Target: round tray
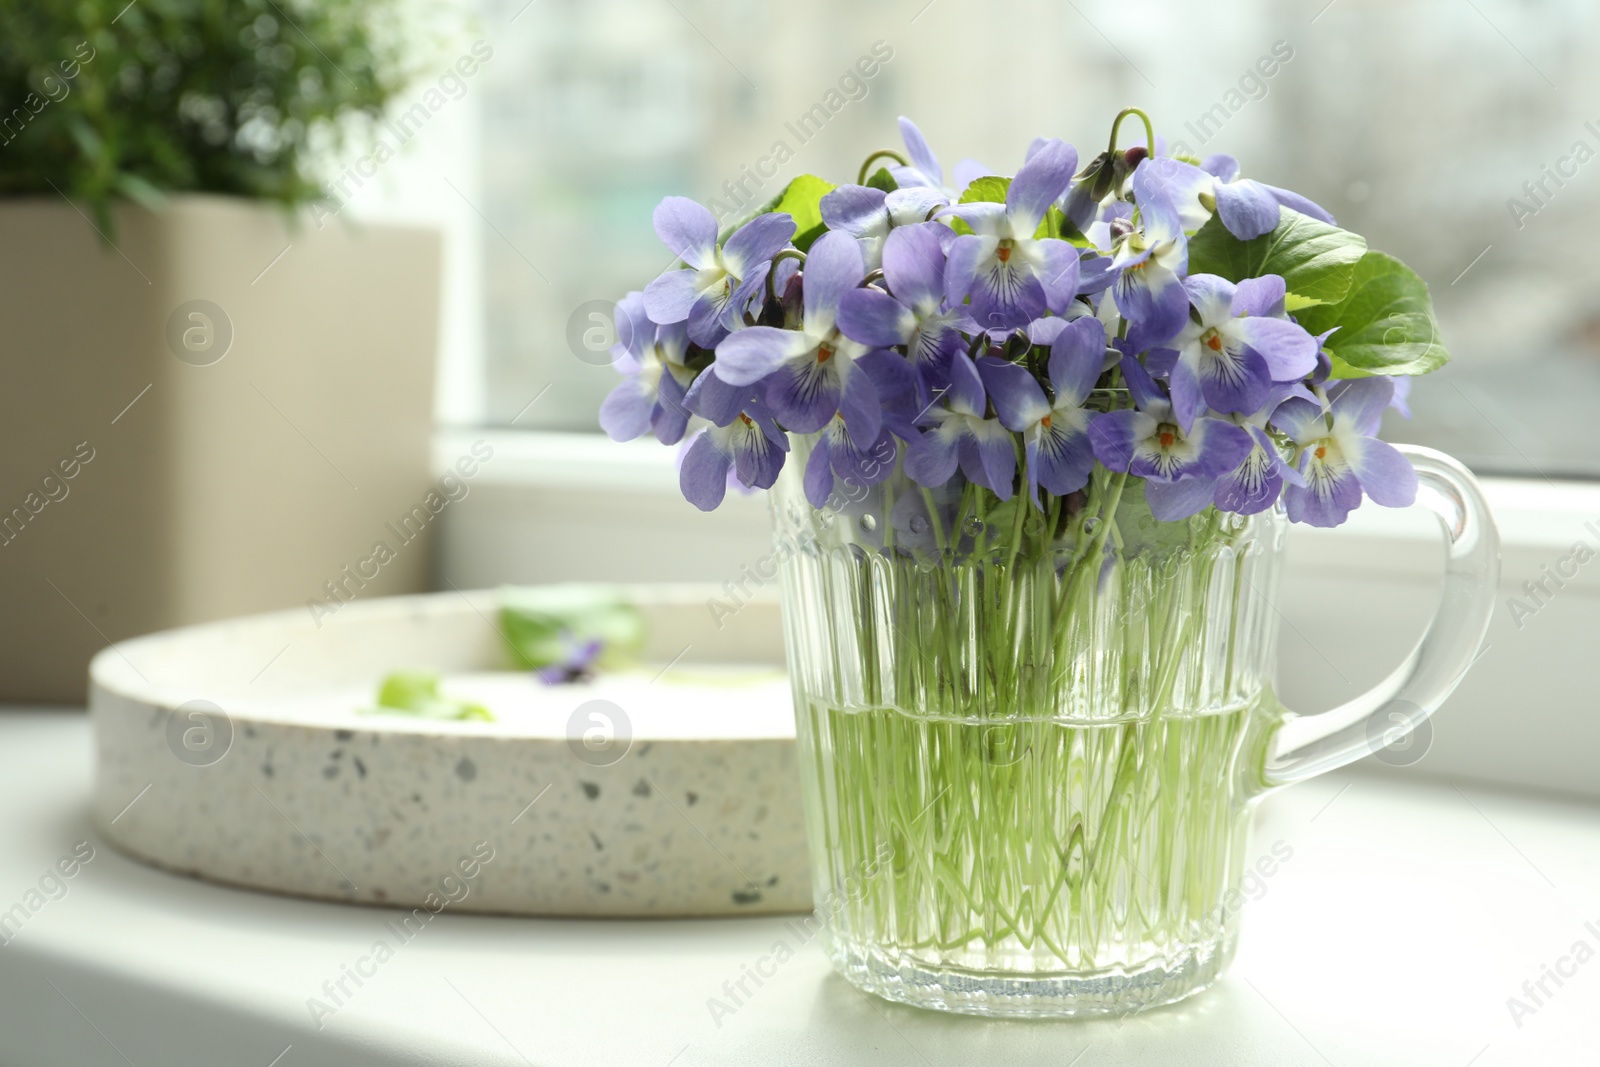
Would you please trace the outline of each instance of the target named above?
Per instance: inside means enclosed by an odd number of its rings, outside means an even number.
[[[720,626],[706,606],[715,589],[662,586],[623,590],[645,621],[644,668],[582,684],[550,687],[507,666],[495,592],[452,593],[351,602],[318,625],[306,611],[289,611],[182,629],[122,642],[98,653],[91,666],[90,713],[98,751],[93,814],[102,833],[120,849],[160,867],[225,883],[343,901],[443,910],[559,915],[681,916],[809,910],[811,899],[790,694],[782,675],[782,631],[775,601],[752,601]],[[446,694],[490,704],[498,721],[440,721],[361,713],[385,673],[411,667],[439,670]]]

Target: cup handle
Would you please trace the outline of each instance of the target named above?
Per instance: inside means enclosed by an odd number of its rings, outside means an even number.
[[[1425,447],[1397,445],[1418,473],[1417,503],[1437,514],[1446,538],[1446,564],[1442,594],[1434,616],[1416,647],[1393,673],[1368,692],[1332,710],[1308,716],[1288,712],[1269,740],[1263,768],[1263,784],[1270,790],[1308,779],[1372,754],[1410,733],[1450,695],[1471,667],[1487,630],[1496,598],[1500,568],[1498,530],[1474,476],[1454,458]]]

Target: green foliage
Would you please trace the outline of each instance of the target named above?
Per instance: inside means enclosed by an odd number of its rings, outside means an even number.
[[[974,180],[963,193],[958,203],[1004,203],[1012,179],[998,176],[985,176]],[[950,221],[953,229],[959,234],[970,234],[974,232],[966,221],[958,217],[952,217]]]
[[[1011,179],[997,176],[985,176],[974,180],[963,193],[959,203],[994,202],[1005,203]]]
[[[1282,275],[1290,295],[1289,311],[1313,305],[1338,303],[1350,289],[1352,276],[1367,247],[1364,238],[1283,207],[1276,230],[1249,241],[1241,241],[1226,230],[1219,215],[1212,217],[1189,241],[1189,274],[1204,273],[1217,274],[1234,282],[1270,274]]]
[[[636,653],[644,638],[644,623],[639,611],[612,587],[575,585],[505,589],[501,595],[500,628],[512,660],[524,669],[535,669],[565,662],[574,644],[598,639],[602,645],[601,662],[616,666]]]
[[[1333,358],[1333,377],[1359,377],[1371,374],[1416,375],[1432,372],[1449,360],[1441,340],[1426,283],[1400,261],[1381,252],[1368,251],[1356,265],[1348,294],[1341,303],[1308,308],[1297,315],[1299,322],[1316,335],[1335,327],[1340,328],[1328,340],[1325,347]]]
[[[1065,215],[1058,207],[1052,205],[1047,212],[1046,217],[1041,224],[1040,231],[1036,236],[1045,236],[1058,237],[1069,242],[1081,250],[1094,249],[1094,245]]]
[[[432,671],[410,669],[392,672],[381,681],[375,708],[365,710],[369,714],[402,714],[431,719],[493,721],[493,715],[482,705],[442,697],[438,691],[439,677]]]
[[[1169,522],[1156,519],[1150,509],[1144,494],[1145,479],[1130,476],[1126,480],[1115,514],[1116,529],[1124,544],[1124,550],[1129,556],[1143,554],[1162,560],[1170,558],[1190,546],[1194,533],[1191,522]],[[1218,513],[1208,508],[1207,514],[1210,518]]]
[[[102,229],[109,229],[111,200],[122,196],[155,205],[166,192],[212,192],[298,204],[323,195],[312,169],[313,158],[362,136],[411,77],[397,33],[399,0],[106,0],[0,0],[0,196],[66,194],[90,203]]]
[[[827,229],[820,214],[820,200],[837,186],[814,175],[802,174],[790,182],[771,210],[789,214],[796,223],[796,234],[792,244],[802,252],[808,251],[811,245]]]
[[[887,193],[898,190],[898,185],[886,167],[880,167],[869,177],[866,183],[868,187],[878,189]]]
[[[1425,282],[1397,259],[1368,249],[1363,238],[1284,207],[1276,230],[1248,242],[1233,237],[1215,215],[1189,241],[1189,273],[1211,273],[1236,281],[1271,274],[1283,275],[1288,293],[1286,308],[1314,335],[1339,327],[1325,345],[1333,360],[1333,377],[1358,377],[1370,374],[1423,375],[1448,362]]]

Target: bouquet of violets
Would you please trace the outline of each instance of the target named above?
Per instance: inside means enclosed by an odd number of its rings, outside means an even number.
[[[602,428],[619,441],[652,432],[664,445],[689,440],[681,465],[681,490],[700,509],[718,507],[728,485],[762,490],[773,486],[795,440],[807,441],[803,490],[814,507],[824,507],[838,479],[869,487],[900,473],[944,502],[974,486],[1004,503],[1017,494],[1056,524],[1097,478],[1138,485],[1155,520],[1176,521],[1209,509],[1249,516],[1283,502],[1291,521],[1336,526],[1367,497],[1386,507],[1410,504],[1417,484],[1411,465],[1375,435],[1386,407],[1404,408],[1410,378],[1446,361],[1425,284],[1399,261],[1373,250],[1306,197],[1246,177],[1230,156],[1167,156],[1142,110],[1119,113],[1107,149],[1087,162],[1064,140],[1037,138],[1013,177],[981,176],[952,187],[915,124],[900,118],[906,152],[878,151],[863,164],[856,184],[835,186],[808,174],[796,179],[763,211],[722,235],[710,210],[684,197],[667,197],[654,212],[655,230],[682,262],[617,304],[617,364],[627,376],[601,407]],[[1118,131],[1131,115],[1143,121],[1146,144],[1119,150]],[[924,492],[925,524],[951,510]]]
[[[654,228],[682,263],[619,302],[617,361],[627,376],[602,406],[601,423],[613,437],[682,442],[681,490],[700,509],[718,507],[729,488],[770,489],[818,900],[831,900],[826,939],[835,967],[859,986],[907,1003],[988,1014],[1120,1013],[1191,994],[1222,972],[1236,928],[1240,815],[1269,783],[1269,748],[1286,718],[1271,692],[1276,624],[1270,598],[1280,562],[1284,519],[1333,527],[1364,501],[1404,506],[1417,494],[1419,469],[1478,498],[1442,458],[1405,454],[1375,436],[1386,408],[1404,409],[1408,380],[1445,362],[1425,283],[1302,196],[1243,176],[1233,158],[1167,155],[1142,111],[1118,114],[1106,149],[1086,162],[1063,140],[1035,139],[1012,178],[966,162],[952,187],[915,125],[900,119],[906,151],[870,155],[851,185],[803,175],[757,215],[721,234],[709,209],[675,196],[656,208]],[[1144,144],[1119,148],[1119,130],[1136,116]],[[1301,749],[1325,737],[1301,729]]]

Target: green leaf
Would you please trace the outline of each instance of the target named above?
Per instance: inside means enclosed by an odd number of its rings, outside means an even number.
[[[415,670],[392,672],[382,680],[377,699],[378,705],[394,709],[411,710],[437,698],[438,677],[434,672]]]
[[[796,234],[793,243],[802,252],[807,251],[811,245],[826,229],[820,213],[820,201],[825,195],[833,190],[836,186],[815,175],[803,174],[792,180],[781,195],[773,210],[789,214],[795,220]]]
[[[438,691],[438,674],[428,670],[407,669],[390,673],[381,681],[375,708],[362,710],[366,714],[402,714],[431,719],[493,721],[493,715],[483,705],[442,697]]]
[[[886,192],[894,192],[899,187],[886,167],[881,167],[870,176],[866,184],[868,187],[878,189]]]
[[[333,176],[333,164],[385,152],[382,119],[392,102],[416,100],[423,76],[454,59],[455,47],[433,25],[415,34],[396,29],[404,14],[397,0],[351,0],[289,5],[276,0],[179,0],[137,4],[108,0],[32,3],[0,2],[0,104],[6,119],[0,195],[66,195],[96,222],[107,245],[115,242],[113,205],[124,198],[154,204],[153,189],[165,194],[208,192],[291,206],[326,196],[318,176]],[[247,133],[269,115],[272,150],[263,153]],[[479,64],[488,60],[486,50],[474,48]]]
[[[958,203],[993,202],[1004,203],[1011,182],[1010,178],[995,176],[985,176],[975,180],[967,187]]]
[[[974,180],[967,188],[958,202],[963,204],[970,203],[1004,203],[1011,179],[1006,177],[994,176],[985,176]],[[955,232],[964,235],[974,232],[964,220],[959,218],[951,218],[951,224]]]
[[[601,663],[615,665],[628,659],[642,642],[645,630],[641,614],[617,590],[608,587],[570,584],[535,588],[507,589],[501,592],[500,627],[512,659],[524,669],[537,669],[566,661],[574,644],[598,639],[602,644]]]
[[[124,173],[117,177],[114,187],[118,192],[152,211],[160,211],[165,209],[168,199],[158,188],[137,175]]]
[[[1149,554],[1155,559],[1165,559],[1187,547],[1190,541],[1191,531],[1188,521],[1169,522],[1156,519],[1149,508],[1144,492],[1145,480],[1137,477],[1128,477],[1115,514],[1116,528],[1124,539],[1129,554]]]
[[[1395,258],[1372,250],[1357,263],[1347,297],[1340,303],[1309,308],[1297,315],[1298,321],[1315,335],[1339,326],[1325,345],[1333,359],[1333,377],[1365,377],[1370,374],[1415,375],[1427,373],[1443,365],[1449,358],[1440,336],[1427,285],[1416,273]]]
[[[1271,274],[1284,277],[1292,309],[1340,302],[1350,289],[1352,274],[1368,247],[1362,237],[1283,207],[1276,230],[1249,241],[1241,241],[1226,230],[1219,216],[1214,216],[1189,240],[1189,274],[1214,273],[1235,282]]]
[[[1081,250],[1094,248],[1093,244],[1060,210],[1052,204],[1040,229],[1046,231],[1035,236],[1052,236],[1065,240]]]

